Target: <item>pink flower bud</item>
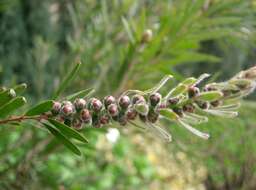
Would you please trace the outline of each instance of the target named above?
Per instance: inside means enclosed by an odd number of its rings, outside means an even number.
[[[109,119],[108,115],[104,115],[100,117],[100,123],[103,125],[105,125],[109,123]]]
[[[74,101],[74,105],[77,111],[78,109],[78,111],[82,109],[86,106],[86,101],[84,99],[80,98],[79,98]]]
[[[106,96],[104,99],[104,104],[106,108],[111,104],[114,104],[116,101],[114,97],[109,95],[110,96]]]
[[[89,110],[87,109],[83,109],[80,114],[80,117],[84,123],[90,123],[91,121],[91,114]]]
[[[112,117],[119,115],[118,114],[118,108],[116,104],[112,104],[108,106],[107,110],[108,112],[111,116]]]
[[[130,104],[130,98],[127,96],[122,96],[121,98],[120,96],[119,102],[118,102],[120,107],[123,109],[127,109]]]
[[[59,102],[54,102],[52,108],[51,112],[52,112],[53,115],[56,115],[60,113],[61,109],[61,103]]]
[[[61,113],[65,116],[71,116],[74,112],[74,110],[73,105],[65,104],[67,105],[63,105],[61,109]]]
[[[140,95],[134,95],[132,99],[132,103],[135,104],[143,102],[146,102],[144,97]]]
[[[77,130],[81,130],[83,127],[83,122],[79,119],[74,119],[72,122],[72,127]]]
[[[200,92],[199,88],[195,87],[191,86],[193,87],[189,87],[188,92],[189,99],[190,98],[192,98],[198,95]]]
[[[193,113],[195,111],[195,107],[191,104],[186,104],[188,105],[184,105],[182,109],[183,109],[184,113],[185,112]]]
[[[126,116],[128,120],[134,120],[136,118],[137,114],[136,110],[132,109],[130,109],[126,112]]]
[[[169,105],[172,106],[176,105],[179,101],[179,98],[175,97],[173,98],[169,98],[168,101]]]
[[[151,94],[149,98],[151,106],[155,107],[161,100],[161,94],[157,93],[153,93],[155,94]]]
[[[91,98],[90,107],[94,112],[98,112],[101,111],[103,105],[102,105],[101,101],[95,98],[93,98],[92,100]]]

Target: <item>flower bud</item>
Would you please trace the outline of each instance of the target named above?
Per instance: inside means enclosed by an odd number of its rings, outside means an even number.
[[[77,111],[79,111],[85,107],[86,105],[86,101],[84,99],[80,98],[79,98],[74,101],[74,105]]]
[[[134,95],[132,99],[132,103],[134,104],[144,102],[146,102],[145,98],[143,96],[139,95]]]
[[[221,101],[219,100],[214,101],[209,103],[214,107],[218,107],[221,103]]]
[[[109,95],[110,96],[106,96],[103,101],[104,101],[104,104],[106,108],[111,104],[114,104],[116,101],[114,97]]]
[[[185,112],[193,113],[195,111],[195,107],[191,104],[186,104],[188,105],[184,105],[182,109],[183,109],[184,113]]]
[[[198,95],[200,92],[199,88],[195,87],[189,87],[188,92],[189,99],[190,98],[192,98]]]
[[[152,123],[154,123],[158,120],[159,114],[155,112],[152,110],[148,113],[147,118],[147,120],[151,122]]]
[[[175,107],[174,109],[173,107],[173,111],[179,116],[182,117],[183,116],[183,112],[181,108]]]
[[[74,109],[72,103],[71,105],[67,104],[65,105],[63,105],[61,109],[61,113],[65,116],[68,117],[66,116],[70,116],[74,113]]]
[[[126,112],[126,116],[128,120],[134,120],[136,118],[137,114],[136,110],[132,109],[130,109]]]
[[[121,97],[120,98],[118,103],[119,105],[122,109],[127,109],[130,104],[130,98],[127,96],[123,96]]]
[[[214,91],[218,89],[214,87],[209,85],[207,85],[203,88],[203,91],[206,91],[204,92],[209,91]]]
[[[210,105],[208,102],[196,101],[198,102],[196,102],[198,106],[202,109],[208,109]]]
[[[167,108],[167,104],[166,103],[162,103],[156,108],[160,109],[164,109]]]
[[[56,118],[57,120],[58,121],[62,123],[65,121],[65,117],[64,117],[61,115]]]
[[[104,115],[100,117],[100,123],[103,125],[105,125],[109,123],[109,116],[108,115]]]
[[[51,111],[53,115],[56,115],[60,113],[61,109],[61,103],[60,102],[56,102],[56,100],[53,104],[52,109]]]
[[[90,102],[90,109],[91,109],[95,112],[99,112],[102,108],[103,105],[102,105],[101,101],[95,98],[92,98]]]
[[[91,114],[89,110],[87,109],[83,109],[80,114],[80,117],[84,123],[90,123],[91,121]]]
[[[69,101],[63,101],[62,103],[63,107],[64,105],[68,105],[73,106],[73,104]]]
[[[150,102],[150,105],[154,107],[161,101],[161,94],[159,93],[153,93],[155,94],[151,94],[149,98]]]
[[[118,113],[118,108],[116,104],[112,104],[108,106],[107,110],[111,117],[113,117],[117,116],[119,112]]]
[[[169,105],[172,106],[176,105],[179,101],[179,98],[175,97],[173,98],[169,98],[168,101]]]
[[[147,29],[147,31],[146,29],[142,35],[142,40],[141,38],[142,43],[148,43],[152,40],[153,34],[151,29]]]
[[[76,129],[77,130],[81,130],[83,128],[83,124],[82,120],[81,120],[77,118],[73,120],[72,123],[72,127]]]

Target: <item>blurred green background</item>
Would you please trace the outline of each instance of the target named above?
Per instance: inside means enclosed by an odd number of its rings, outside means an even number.
[[[0,86],[10,86],[24,82],[28,84],[27,99],[34,103],[50,97],[65,75],[78,59],[83,63],[80,74],[66,92],[67,94],[91,87],[96,89],[96,96],[101,97],[110,94],[118,94],[127,88],[148,89],[166,74],[171,74],[175,76],[174,82],[170,84],[170,88],[177,82],[189,76],[196,76],[205,72],[212,74],[214,80],[219,81],[227,79],[239,71],[255,64],[255,39],[256,1],[252,0],[116,0],[106,0],[0,0]],[[81,148],[84,156],[78,157],[63,148],[55,148],[54,142],[49,143],[47,132],[29,125],[0,127],[0,189],[53,189],[66,190],[131,189],[170,190],[183,189],[236,190],[256,190],[256,106],[254,93],[244,101],[238,118],[234,119],[211,118],[209,123],[197,127],[211,134],[212,138],[207,141],[201,140],[175,125],[169,127],[174,139],[172,143],[166,144],[149,135],[134,129],[117,127],[121,134],[114,143],[105,135],[110,133],[102,129],[86,130],[84,133],[91,143]],[[148,43],[141,43],[143,32],[148,29],[152,30],[154,38]]]

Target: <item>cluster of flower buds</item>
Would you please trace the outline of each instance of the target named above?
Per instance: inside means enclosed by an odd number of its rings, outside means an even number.
[[[225,82],[219,83],[211,83],[201,87],[201,82],[210,75],[204,74],[197,79],[192,77],[186,79],[174,88],[165,96],[159,93],[160,88],[172,77],[168,76],[164,78],[153,88],[145,91],[133,90],[129,90],[123,93],[120,97],[116,98],[110,95],[105,97],[101,100],[94,98],[87,99],[79,98],[73,102],[67,101],[59,102],[55,102],[52,109],[52,115],[56,117],[60,120],[76,129],[80,129],[87,125],[99,128],[113,122],[116,122],[123,126],[128,123],[133,124],[135,120],[141,121],[151,128],[153,127],[154,132],[158,131],[159,135],[169,140],[168,133],[161,128],[157,128],[155,123],[161,118],[166,118],[174,121],[180,124],[193,133],[203,138],[208,138],[209,135],[201,132],[190,126],[195,124],[199,124],[208,120],[208,119],[203,113],[227,117],[233,117],[237,115],[236,110],[239,106],[238,100],[252,92],[255,88],[256,72],[256,66],[246,71],[241,72],[231,79]]]
[[[76,129],[81,129],[87,125],[91,125],[94,127],[99,128],[112,122],[117,122],[121,125],[126,125],[129,120],[135,120],[137,116],[144,121],[149,121],[153,123],[157,121],[159,115],[155,109],[161,100],[161,95],[158,93],[153,93],[149,98],[148,103],[144,96],[135,94],[134,96],[130,97],[126,95],[123,95],[116,99],[116,98],[112,96],[108,96],[104,97],[102,101],[96,98],[92,98],[88,100],[81,98],[76,99],[74,102],[67,101],[59,102],[55,101],[51,111],[53,116],[64,122],[69,125],[70,125]]]

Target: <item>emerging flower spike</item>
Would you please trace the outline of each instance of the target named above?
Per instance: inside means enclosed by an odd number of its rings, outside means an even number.
[[[197,78],[188,78],[183,81],[164,95],[160,93],[160,89],[163,88],[167,81],[172,77],[169,75],[165,77],[155,86],[145,91],[135,90],[128,90],[116,99],[110,95],[103,98],[103,104],[98,98],[92,98],[89,100],[80,98],[75,100],[73,103],[69,101],[57,102],[53,103],[52,112],[52,118],[63,118],[64,123],[69,123],[75,129],[81,130],[84,126],[91,126],[99,128],[111,123],[117,123],[123,126],[131,125],[145,129],[153,133],[157,137],[162,139],[167,142],[171,141],[171,136],[167,130],[159,126],[159,121],[165,119],[174,122],[183,127],[192,133],[204,139],[208,139],[210,135],[199,131],[192,126],[208,121],[207,114],[218,116],[231,118],[237,116],[237,110],[239,107],[239,100],[249,94],[253,92],[256,86],[256,66],[247,70],[242,71],[229,80],[224,82],[201,85],[202,81],[210,76],[207,74],[203,74]]]
[[[203,139],[207,139],[211,136],[194,128],[193,125],[197,125],[208,121],[208,115],[211,115],[232,118],[238,115],[237,111],[240,105],[239,100],[254,91],[256,87],[256,66],[247,70],[242,71],[229,80],[218,83],[209,83],[205,85],[200,84],[202,81],[209,77],[209,74],[203,74],[197,78],[191,77],[186,79],[167,91],[166,95],[159,92],[172,77],[171,75],[166,76],[155,86],[144,91],[138,90],[128,90],[122,93],[120,97],[106,96],[101,100],[94,97],[88,99],[88,96],[83,97],[67,98],[67,100],[61,102],[55,101],[47,101],[42,104],[48,106],[50,111],[42,111],[42,105],[40,105],[35,109],[30,110],[27,114],[17,118],[9,118],[4,120],[0,120],[0,124],[4,124],[13,121],[21,121],[25,119],[35,119],[41,122],[41,120],[55,121],[57,120],[77,130],[82,130],[83,128],[90,127],[98,128],[117,123],[122,126],[133,126],[141,128],[152,133],[157,137],[167,142],[171,141],[171,136],[167,130],[160,126],[160,121],[164,119],[175,123]],[[11,96],[16,96],[12,90],[2,89],[2,94],[7,99]],[[38,112],[40,108],[40,115],[32,115]],[[71,132],[77,137],[76,131]]]

